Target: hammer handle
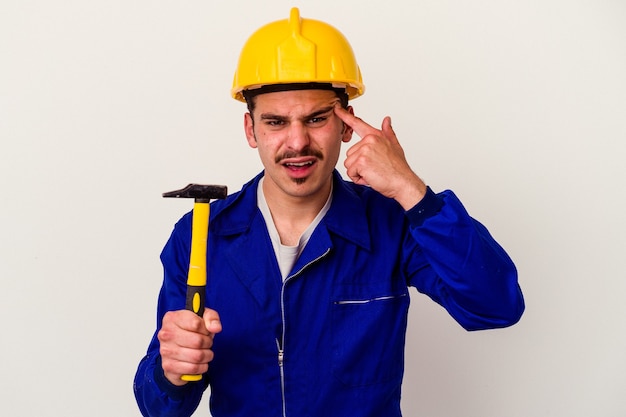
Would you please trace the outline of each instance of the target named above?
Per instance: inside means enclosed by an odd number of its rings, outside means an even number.
[[[202,318],[205,306],[205,295],[207,276],[207,265],[206,267],[208,230],[210,211],[210,206],[208,202],[201,202],[195,201],[192,216],[192,232],[190,261],[187,282],[186,305],[186,309],[192,311]],[[184,375],[180,378],[186,381],[199,381],[203,375]]]
[[[198,316],[202,317],[204,311],[205,305],[205,286],[199,286],[187,285],[186,300],[186,309],[192,311],[198,315]]]

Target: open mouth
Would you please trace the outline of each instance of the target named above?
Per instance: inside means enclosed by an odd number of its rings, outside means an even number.
[[[285,166],[289,168],[301,168],[313,165],[314,161],[307,161],[303,162],[288,162],[284,163]]]
[[[302,178],[306,177],[310,175],[317,160],[314,158],[302,158],[298,159],[292,159],[284,161],[282,164],[285,168],[291,177],[298,178]]]

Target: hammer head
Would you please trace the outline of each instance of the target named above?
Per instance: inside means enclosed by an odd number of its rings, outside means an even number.
[[[184,198],[194,198],[196,202],[208,202],[212,199],[224,199],[227,195],[227,187],[220,185],[189,184],[183,189],[163,193],[163,197]]]

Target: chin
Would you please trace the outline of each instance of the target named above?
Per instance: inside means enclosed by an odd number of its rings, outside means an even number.
[[[305,177],[301,178],[295,178],[291,180],[297,185],[301,185],[305,183],[307,181],[308,177]]]

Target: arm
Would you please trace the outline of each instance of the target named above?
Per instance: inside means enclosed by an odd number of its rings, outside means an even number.
[[[387,197],[395,199],[405,210],[409,219],[411,235],[404,244],[406,272],[410,283],[440,304],[466,329],[471,330],[508,326],[518,321],[524,309],[524,301],[517,282],[517,271],[510,258],[482,224],[471,218],[456,196],[450,191],[435,195],[412,170],[407,162],[402,148],[391,126],[390,117],[385,118],[380,129],[376,129],[337,105],[334,112],[345,124],[361,137],[360,141],[348,150],[345,162],[347,173],[354,182],[369,186]]]
[[[147,354],[140,363],[135,378],[134,391],[139,408],[144,416],[190,416],[195,411],[208,384],[206,376],[198,383],[187,383],[179,378],[184,374],[202,374],[206,372],[213,355],[211,350],[213,335],[221,330],[220,318],[214,310],[206,309],[202,318],[189,311],[183,310],[185,303],[187,261],[189,254],[189,232],[186,226],[187,215],[177,226],[165,247],[161,256],[165,272],[164,282],[159,295],[157,329],[148,349]]]
[[[513,262],[504,250],[493,238],[485,227],[470,216],[454,193],[447,191],[436,195],[430,190],[420,203],[406,213],[410,223],[410,235],[404,245],[406,272],[411,284],[444,307],[455,320],[467,330],[475,330],[506,327],[514,324],[520,319],[525,307],[522,293],[518,284],[517,271]]]

